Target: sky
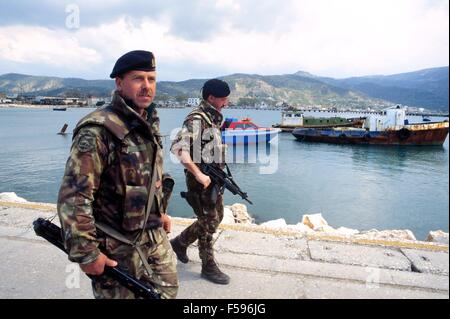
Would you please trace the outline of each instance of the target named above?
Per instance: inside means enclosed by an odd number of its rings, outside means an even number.
[[[17,0],[0,2],[0,74],[12,73],[93,79],[107,79],[116,60],[126,52],[139,49],[155,53],[159,80],[181,81],[193,78],[205,79],[236,73],[245,73],[266,75],[294,73],[301,70],[315,75],[342,78],[357,76],[401,73],[449,65],[449,0],[188,0],[80,0],[76,1],[54,0]]]

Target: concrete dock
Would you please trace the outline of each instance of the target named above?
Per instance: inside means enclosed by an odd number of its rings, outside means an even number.
[[[178,263],[180,286],[178,298],[187,299],[277,299],[366,298],[449,299],[449,266],[448,245],[423,242],[411,242],[361,241],[324,236],[301,236],[280,231],[272,231],[252,226],[222,225],[215,237],[216,259],[225,272],[231,276],[231,284],[223,286],[210,283],[200,277],[201,265],[195,243],[188,251],[191,261],[187,264]],[[0,298],[46,298],[54,299],[93,298],[89,279],[58,249],[35,235],[31,227],[32,221],[38,217],[50,217],[56,214],[55,205],[0,202],[0,252],[3,261],[0,266]],[[173,230],[169,237],[174,237],[193,220],[173,218]]]

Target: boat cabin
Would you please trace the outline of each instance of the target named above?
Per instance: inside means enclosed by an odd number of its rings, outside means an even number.
[[[237,129],[239,130],[252,129],[256,130],[260,128],[258,126],[252,122],[249,118],[245,118],[241,120],[239,120],[236,118],[226,118],[221,128],[221,130],[226,130],[224,129],[233,130]]]

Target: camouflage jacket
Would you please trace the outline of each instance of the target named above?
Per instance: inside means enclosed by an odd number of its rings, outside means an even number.
[[[186,117],[181,128],[171,146],[171,152],[176,155],[180,150],[189,152],[194,163],[198,164],[203,163],[216,163],[220,165],[225,164],[226,152],[226,145],[222,143],[221,129],[221,124],[223,119],[223,115],[207,102],[203,100],[199,106],[194,108]]]
[[[154,108],[149,109],[145,120],[129,106],[116,91],[111,104],[93,112],[81,119],[74,130],[73,141],[59,193],[57,209],[63,231],[64,240],[71,261],[85,264],[93,261],[98,257],[99,251],[98,246],[105,234],[99,234],[95,226],[96,220],[131,238],[136,238],[136,234],[145,227],[145,215],[149,189],[153,173],[153,166],[157,171],[157,179],[162,179],[163,152],[159,131],[159,120]],[[162,192],[160,187],[156,192],[151,211],[151,219],[159,222]]]

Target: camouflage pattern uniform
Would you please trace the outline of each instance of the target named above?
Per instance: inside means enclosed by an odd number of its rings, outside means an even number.
[[[121,268],[138,279],[152,284],[164,298],[175,298],[178,290],[178,280],[176,270],[176,257],[171,247],[161,221],[162,208],[161,204],[162,196],[161,187],[156,189],[152,207],[146,224],[146,208],[153,179],[160,180],[162,176],[162,162],[163,156],[161,138],[159,132],[159,119],[154,108],[149,108],[149,113],[145,112],[146,121],[128,105],[122,97],[116,92],[110,105],[90,113],[80,121],[74,131],[73,142],[58,197],[58,213],[63,231],[63,236],[70,260],[82,264],[87,264],[95,261],[101,251],[110,258],[117,261]],[[135,298],[134,294],[114,281],[109,279],[101,281],[97,280],[92,282],[95,298]],[[123,241],[138,244],[139,251]]]
[[[226,151],[226,145],[222,144],[220,127],[223,119],[223,115],[207,102],[203,100],[199,107],[194,108],[186,118],[181,129],[173,143],[171,149],[172,153],[177,154],[179,150],[190,152],[191,157],[196,165],[200,162],[212,163],[213,162],[222,168],[225,161]],[[203,265],[214,262],[213,241],[212,243],[213,236],[222,220],[224,212],[223,203],[223,194],[220,193],[217,186],[213,183],[204,191],[203,185],[197,182],[193,174],[185,170],[187,188],[186,199],[196,214],[197,220],[187,228],[177,237],[178,241],[184,248],[198,240],[199,254]]]

